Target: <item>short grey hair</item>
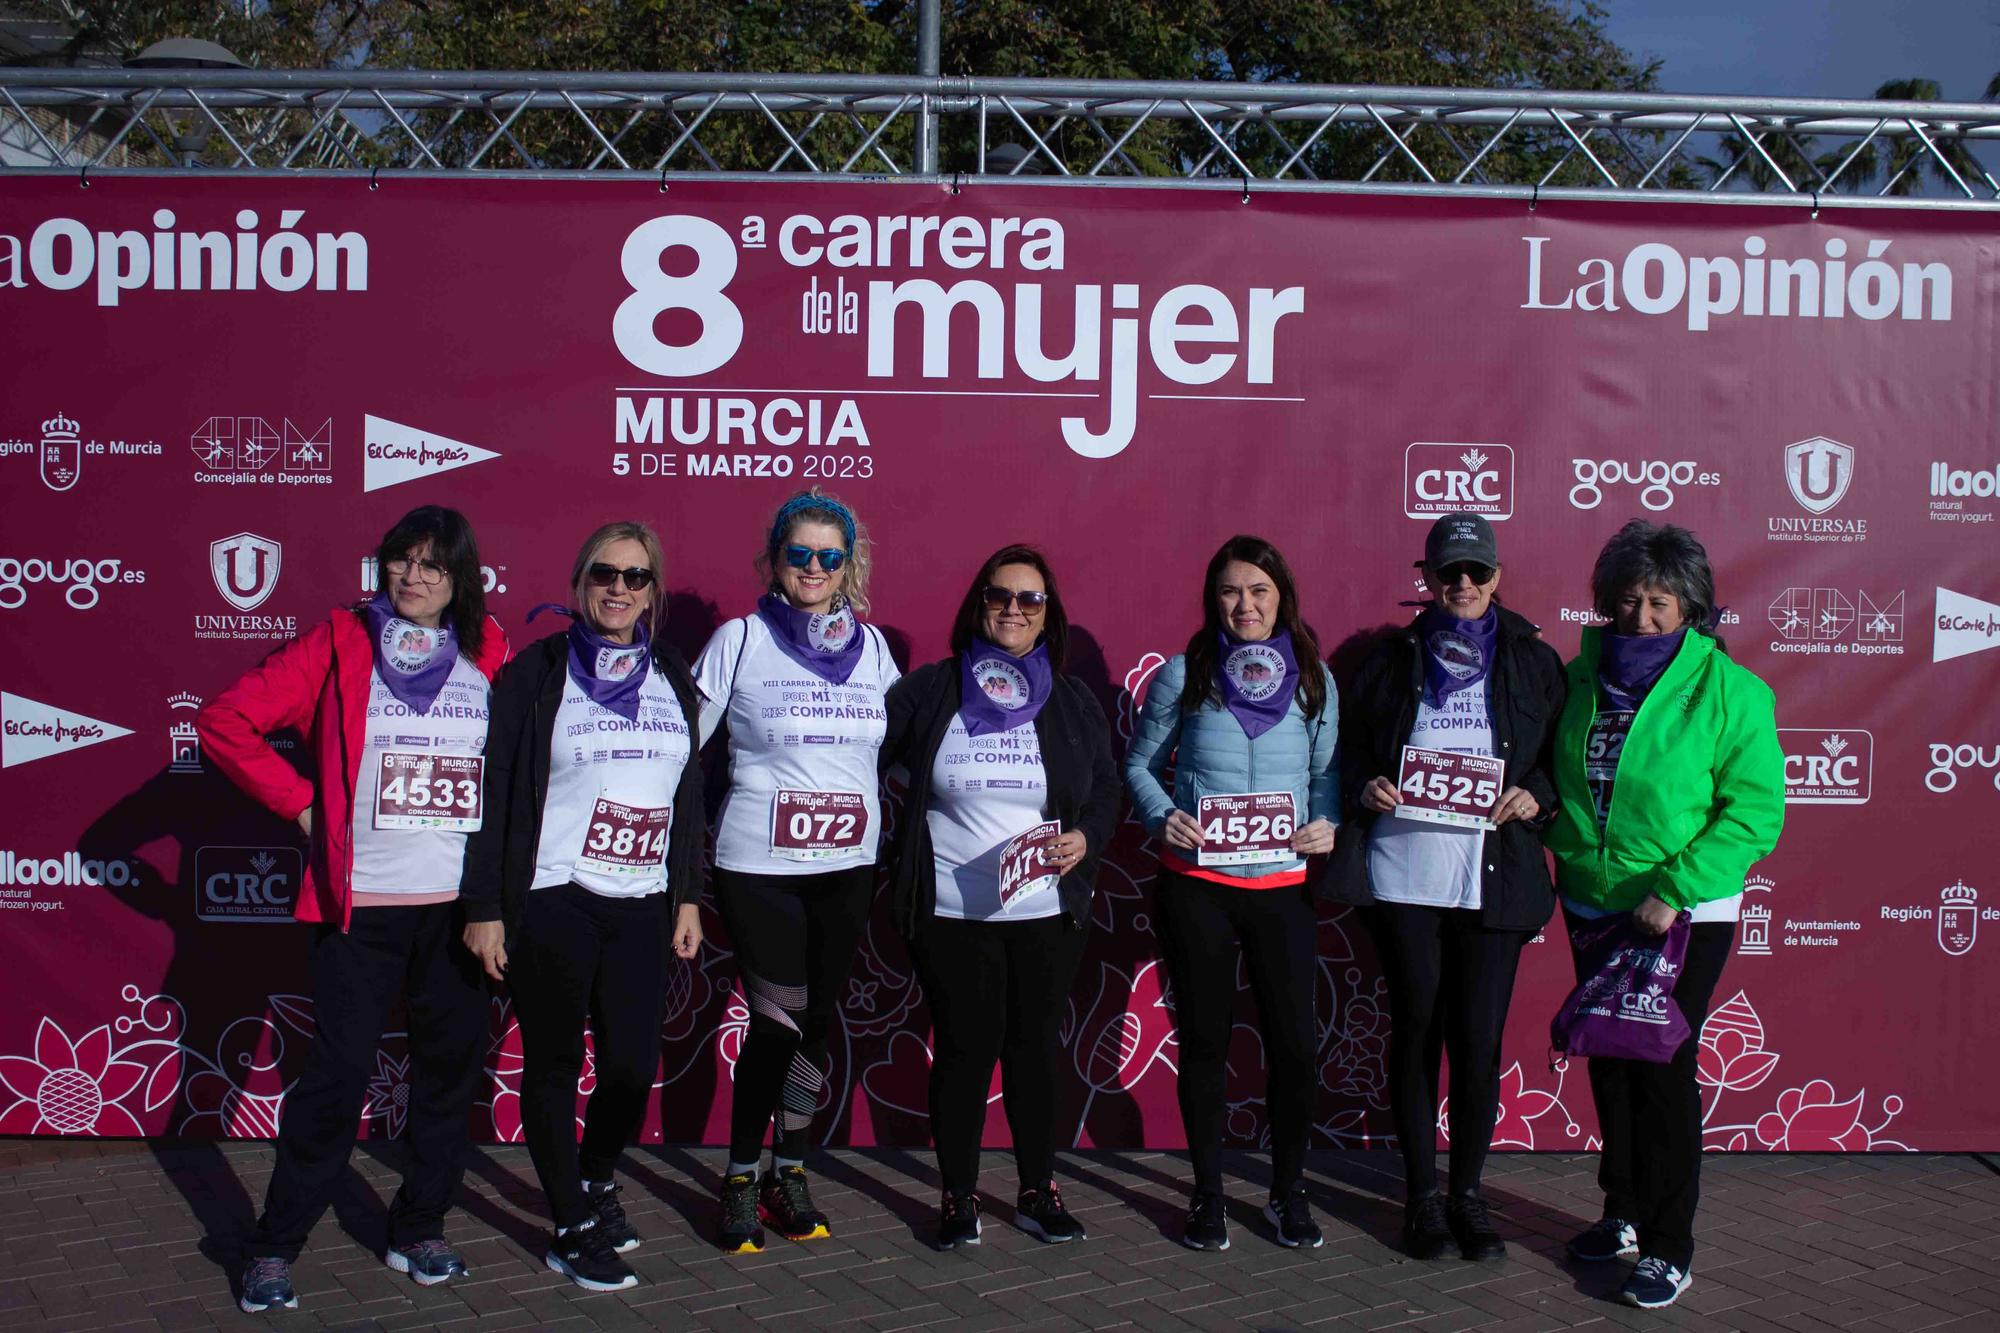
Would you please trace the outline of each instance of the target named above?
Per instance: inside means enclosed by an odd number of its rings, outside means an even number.
[[[1715,605],[1713,574],[1706,550],[1690,530],[1670,524],[1658,525],[1636,519],[1629,522],[1607,541],[1595,561],[1591,581],[1594,608],[1598,614],[1613,620],[1618,597],[1637,587],[1658,584],[1678,598],[1685,623],[1712,634],[1711,618]]]

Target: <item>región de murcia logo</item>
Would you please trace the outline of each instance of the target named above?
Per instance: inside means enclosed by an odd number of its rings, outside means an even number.
[[[51,492],[68,492],[77,486],[83,474],[85,457],[160,457],[163,452],[161,446],[152,441],[102,440],[84,437],[80,423],[59,410],[52,418],[43,419],[38,440],[10,439],[0,440],[0,458],[34,456],[38,461],[40,479]]]

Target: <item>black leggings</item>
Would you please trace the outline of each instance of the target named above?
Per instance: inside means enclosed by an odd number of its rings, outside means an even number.
[[[1690,1271],[1694,1245],[1692,1227],[1698,1201],[1703,1135],[1701,1097],[1696,1081],[1701,1032],[1735,935],[1734,921],[1694,923],[1682,971],[1672,994],[1689,1024],[1690,1034],[1668,1064],[1609,1058],[1589,1059],[1589,1076],[1603,1144],[1598,1178],[1605,1195],[1605,1214],[1634,1224],[1642,1257],[1659,1257],[1685,1272]],[[1572,949],[1580,981],[1584,962]],[[1570,917],[1572,931],[1582,920]]]
[[[735,1066],[729,1157],[740,1164],[756,1161],[775,1113],[779,1125],[773,1146],[778,1157],[802,1160],[823,1086],[827,1038],[841,1001],[873,896],[874,868],[870,865],[811,875],[770,875],[715,869],[716,900],[729,930],[751,1016],[748,1031]]]
[[[1392,1023],[1388,1073],[1393,1117],[1410,1199],[1436,1191],[1436,1119],[1439,1102],[1439,1056],[1448,1052],[1450,1068],[1449,1187],[1453,1193],[1477,1191],[1497,1118],[1502,1036],[1526,931],[1484,929],[1479,910],[1379,902],[1366,912],[1390,988]]]
[[[510,952],[508,977],[520,1024],[524,1061],[520,1104],[524,1136],[556,1226],[573,1227],[591,1215],[581,1180],[609,1180],[619,1156],[640,1129],[660,1057],[662,1012],[673,908],[666,893],[630,898],[605,897],[574,883],[531,891]],[[580,1149],[575,1125],[577,1089],[584,1053],[583,1027],[587,1017],[592,1030],[595,1076]]]
[[[1301,1180],[1318,1084],[1314,998],[1317,973],[1317,912],[1304,885],[1269,889],[1237,888],[1162,869],[1156,883],[1156,925],[1162,932],[1171,974],[1180,1056],[1178,1096],[1198,1192],[1221,1194],[1221,1154],[1226,1115],[1225,1069],[1234,1017],[1239,952],[1255,999],[1269,1074],[1266,1095],[1272,1152],[1272,1197],[1284,1196]]]
[[[333,923],[314,926],[309,952],[316,1035],[301,1076],[284,1100],[275,1161],[261,1220],[244,1247],[246,1256],[296,1260],[308,1234],[334,1197],[352,1152],[368,1081],[375,1071],[381,1035],[397,1000],[407,997],[410,1068],[406,1167],[402,1185],[390,1207],[389,1244],[394,1247],[442,1237],[442,1222],[460,1181],[471,1107],[481,1085],[487,1041],[487,999],[479,964],[460,944],[459,907],[454,903],[356,908],[348,932]]]
[[[911,947],[933,1020],[933,1057],[928,1085],[932,1132],[945,1191],[962,1194],[975,1188],[993,1066],[1001,1065],[1004,1108],[1012,1136],[1021,1190],[1043,1188],[1052,1178],[1058,1104],[1059,1027],[1087,934],[1060,914],[1038,920],[985,922],[936,917],[923,924]]]

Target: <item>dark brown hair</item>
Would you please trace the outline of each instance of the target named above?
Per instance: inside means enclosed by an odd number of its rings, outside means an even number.
[[[1254,565],[1270,577],[1279,595],[1278,624],[1290,633],[1295,659],[1299,666],[1296,695],[1307,718],[1317,718],[1326,706],[1326,684],[1315,634],[1299,613],[1294,577],[1280,552],[1270,542],[1252,535],[1236,535],[1222,545],[1209,562],[1202,584],[1202,625],[1189,639],[1185,652],[1186,675],[1179,706],[1185,712],[1193,712],[1220,696],[1221,657],[1220,644],[1225,630],[1217,604],[1216,589],[1221,574],[1229,563],[1239,561]]]
[[[386,594],[389,588],[388,564],[429,543],[433,561],[444,566],[451,580],[452,593],[446,617],[457,639],[462,657],[476,661],[482,648],[486,615],[481,564],[471,524],[456,510],[428,504],[408,512],[385,533],[376,551],[376,591]]]
[[[1052,670],[1062,672],[1066,655],[1068,624],[1056,579],[1045,558],[1037,548],[1023,544],[1010,544],[987,558],[972,581],[955,615],[950,640],[953,653],[963,653],[980,634],[982,627],[983,593],[1000,567],[1015,564],[1032,567],[1041,575],[1047,596],[1040,642],[1045,645]]]

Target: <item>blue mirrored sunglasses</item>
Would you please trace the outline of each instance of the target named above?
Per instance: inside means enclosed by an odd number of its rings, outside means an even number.
[[[817,556],[821,571],[831,574],[841,569],[847,558],[847,553],[839,549],[815,549],[800,545],[787,545],[782,549],[785,560],[790,567],[804,570]]]

